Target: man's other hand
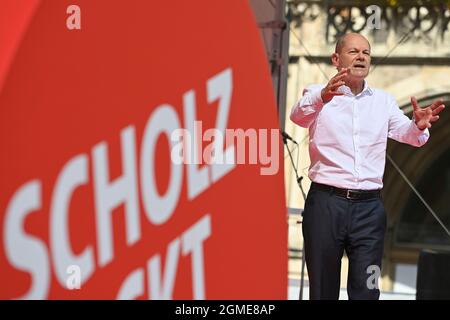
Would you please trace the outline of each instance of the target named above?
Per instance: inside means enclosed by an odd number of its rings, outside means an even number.
[[[342,80],[347,76],[348,72],[348,68],[343,68],[332,78],[330,80],[326,86],[322,89],[321,94],[322,99],[324,103],[326,103],[330,101],[334,96],[339,96],[344,94],[342,93],[337,91],[339,87],[345,84],[346,83]]]
[[[439,99],[429,106],[425,108],[422,108],[419,106],[415,97],[411,97],[411,102],[413,106],[413,113],[415,122],[417,126],[420,130],[423,130],[431,127],[433,122],[436,122],[439,118],[438,114],[446,107],[443,103],[442,99]]]

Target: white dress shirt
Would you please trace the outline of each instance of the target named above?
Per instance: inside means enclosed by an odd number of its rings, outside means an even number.
[[[333,97],[329,102],[324,104],[321,97],[321,90],[326,86],[321,84],[311,85],[304,90],[303,96],[294,106],[291,112],[290,119],[295,123],[305,128],[309,128],[309,151],[311,162],[309,170],[309,177],[312,181],[341,188],[366,190],[381,189],[383,185],[382,178],[384,173],[387,141],[388,137],[397,141],[419,147],[426,143],[429,137],[429,129],[420,130],[413,120],[409,119],[399,107],[393,96],[379,89],[370,88],[365,81],[363,91],[355,96],[347,86],[343,85],[338,89],[345,95]]]

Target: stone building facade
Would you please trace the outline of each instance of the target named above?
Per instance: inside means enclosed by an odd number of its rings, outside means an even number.
[[[287,92],[285,116],[285,129],[300,145],[293,148],[293,157],[299,173],[303,178],[301,183],[306,193],[310,184],[307,174],[309,164],[308,147],[308,131],[292,123],[289,118],[291,108],[300,97],[304,88],[311,83],[325,83],[337,72],[330,62],[330,56],[334,49],[336,38],[347,32],[359,32],[370,40],[372,51],[372,67],[367,80],[370,86],[382,89],[394,95],[406,115],[411,116],[412,107],[409,101],[411,96],[416,96],[421,106],[428,105],[438,97],[443,98],[445,104],[450,108],[450,1],[375,1],[325,1],[291,0],[287,2],[287,13],[290,24],[290,38]],[[450,249],[450,238],[432,216],[432,211],[450,229],[450,125],[450,110],[444,110],[439,122],[431,128],[431,138],[425,146],[419,149],[389,140],[384,178],[383,198],[388,216],[388,221],[381,289],[386,291],[401,290],[413,293],[415,286],[415,267],[420,250],[424,248]],[[304,202],[287,152],[285,158],[285,175],[287,203],[289,208],[303,208]],[[297,253],[302,248],[301,226],[291,220],[289,238],[291,255],[289,271],[292,277],[299,277],[300,267]],[[342,286],[346,284],[346,269],[343,262]]]

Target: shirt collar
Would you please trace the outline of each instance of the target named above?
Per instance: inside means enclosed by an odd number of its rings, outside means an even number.
[[[369,87],[367,82],[365,79],[364,82],[363,90],[357,95],[355,96],[361,96],[367,94],[371,95],[373,94],[373,90]],[[348,86],[344,85],[337,90],[348,96],[354,96],[351,90]]]
[[[368,86],[368,84],[366,80],[364,80],[364,86],[362,92],[359,94],[361,95],[366,92],[371,95],[373,94],[373,93],[372,89]]]

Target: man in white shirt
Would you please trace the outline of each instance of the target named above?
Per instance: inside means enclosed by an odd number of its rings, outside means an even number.
[[[411,97],[413,109],[413,119],[409,119],[398,106],[393,96],[379,89],[370,88],[365,80],[371,64],[370,45],[367,39],[357,33],[349,33],[340,38],[330,59],[339,72],[325,85],[311,85],[304,90],[303,96],[292,109],[290,119],[301,127],[309,128],[309,150],[311,162],[309,174],[312,184],[306,200],[302,226],[305,245],[305,256],[308,270],[310,294],[311,299],[339,299],[341,262],[344,249],[349,259],[347,291],[350,299],[378,299],[380,293],[372,277],[381,269],[386,223],[386,216],[380,193],[385,164],[387,137],[419,148],[426,143],[430,135],[428,129],[439,118],[438,114],[445,108],[440,99],[427,108],[420,108],[415,98]]]

